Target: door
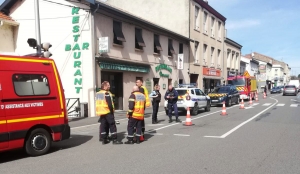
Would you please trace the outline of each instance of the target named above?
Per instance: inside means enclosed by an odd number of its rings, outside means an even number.
[[[1,77],[0,80],[0,149],[3,149],[8,147],[8,135],[6,122],[5,111],[5,107],[2,101],[2,92],[3,88],[1,82]]]
[[[116,111],[117,110],[122,110],[123,108],[123,74],[121,73],[110,72],[106,72],[102,71],[101,74],[101,83],[105,81],[108,81],[110,84],[110,91],[113,95],[113,98]]]
[[[197,97],[198,102],[198,106],[200,107],[204,107],[206,104],[206,98],[204,93],[199,89],[195,89],[195,93]]]

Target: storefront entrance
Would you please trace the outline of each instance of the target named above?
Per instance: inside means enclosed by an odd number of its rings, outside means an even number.
[[[116,110],[123,110],[123,73],[117,72],[113,72],[101,71],[101,83],[104,81],[108,81],[110,84],[110,90],[113,95],[115,107]]]

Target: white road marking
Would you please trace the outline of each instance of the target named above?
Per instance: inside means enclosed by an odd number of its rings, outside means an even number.
[[[176,123],[168,125],[158,128],[147,131],[148,132],[150,133],[155,131],[167,128],[173,126],[184,123],[187,121],[182,121],[182,123]],[[218,111],[217,111],[201,116],[192,118],[191,120],[194,120],[209,116],[217,113],[221,113],[221,110]],[[229,108],[226,109],[229,110],[238,106],[239,105],[234,105],[236,106],[232,106]]]
[[[179,136],[189,136],[191,135],[183,134],[174,134],[172,135]]]
[[[243,107],[246,109],[250,109],[255,107],[250,106],[248,107]]]
[[[275,106],[284,106],[286,104],[278,104]]]
[[[298,104],[291,104],[290,107],[298,107]]]
[[[253,106],[259,105],[259,103],[253,103]]]
[[[278,103],[278,100],[274,98],[270,97],[272,99],[276,100],[276,102],[272,105],[259,113],[249,119],[235,127],[226,133],[221,136],[217,137],[219,136],[204,136],[204,137],[219,138],[226,138],[226,137],[234,132],[240,128],[244,125],[251,121],[262,114],[263,113],[271,108]]]
[[[297,100],[293,99],[290,100],[292,101],[296,101],[297,103]]]
[[[263,106],[268,106],[272,104],[273,103],[267,103],[263,104]]]
[[[146,131],[145,135],[163,135],[163,133],[147,133]],[[128,133],[123,133],[126,135],[128,135]]]
[[[146,126],[151,126],[149,127],[154,126],[161,126],[165,124],[146,124]]]

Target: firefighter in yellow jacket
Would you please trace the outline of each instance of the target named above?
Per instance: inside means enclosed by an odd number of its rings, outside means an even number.
[[[145,96],[145,108],[150,107],[150,101],[148,91],[146,87],[144,86],[143,85],[143,80],[141,79],[137,79],[136,82],[136,86],[138,86],[139,90],[139,92],[143,93]],[[141,140],[145,139],[144,138],[145,126],[145,122],[143,118],[142,125],[142,138]]]
[[[113,142],[113,144],[122,144],[122,142],[117,141],[117,129],[114,116],[114,106],[112,98],[112,94],[109,92],[110,86],[109,82],[105,81],[101,84],[101,89],[96,95],[96,112],[97,116],[100,116],[100,120],[99,118],[100,124],[99,131],[100,135],[99,136],[101,142],[102,140],[102,144],[106,144],[110,142],[108,139],[108,136],[106,131],[108,126],[109,127],[111,134],[111,138]]]
[[[128,123],[128,141],[124,143],[127,144],[134,144],[134,140],[133,142],[134,136],[134,129],[136,126],[136,143],[139,144],[140,142],[140,138],[142,135],[142,123],[144,119],[145,106],[146,98],[144,94],[140,92],[138,86],[134,86],[133,89],[133,91],[129,98],[129,109],[127,113],[127,117],[129,118]]]

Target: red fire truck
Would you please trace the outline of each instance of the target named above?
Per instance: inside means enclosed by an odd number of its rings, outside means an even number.
[[[237,90],[239,91],[240,95],[240,99],[250,99],[250,93],[252,97],[253,100],[255,96],[255,94],[257,91],[257,81],[255,77],[254,76],[250,76],[248,72],[246,70],[245,73],[242,75],[232,76],[227,79],[228,84],[235,85]]]
[[[10,56],[0,55],[0,141],[0,152],[15,149],[22,148],[30,155],[35,156],[42,155],[48,152],[53,141],[59,141],[67,139],[70,137],[70,127],[68,123],[68,118],[66,110],[65,98],[61,80],[57,68],[53,59],[22,56]]]

